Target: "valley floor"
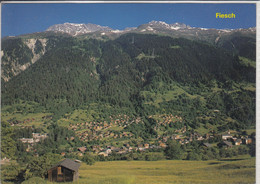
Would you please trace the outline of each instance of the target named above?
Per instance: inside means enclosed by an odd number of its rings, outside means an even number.
[[[80,180],[75,183],[90,184],[152,184],[185,183],[185,184],[192,183],[202,184],[205,183],[223,184],[242,183],[255,183],[255,159],[248,156],[242,156],[230,159],[203,161],[166,160],[160,161],[123,161],[101,162],[97,162],[92,167],[83,163],[80,168]]]

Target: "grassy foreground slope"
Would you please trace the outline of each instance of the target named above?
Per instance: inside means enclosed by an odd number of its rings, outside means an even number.
[[[248,154],[227,159],[220,160],[198,161],[171,160],[155,161],[123,161],[97,162],[91,166],[82,163],[79,170],[80,176],[79,180],[72,183],[75,184],[172,184],[170,183],[179,184],[251,184],[255,183],[255,157],[251,158]],[[40,178],[32,179],[24,182],[21,184],[50,184],[52,183]],[[12,184],[10,183],[2,182],[6,184]],[[67,184],[73,184],[69,182],[65,183]]]
[[[243,158],[229,159],[217,161],[216,160],[204,161],[171,161],[169,160],[149,162],[145,161],[124,161],[102,162],[98,162],[92,166],[82,164],[80,168],[80,180],[76,183],[97,184],[155,184],[178,183],[196,183],[200,184],[205,183],[226,183],[230,184],[235,183],[255,183],[255,158],[252,158],[244,156]]]

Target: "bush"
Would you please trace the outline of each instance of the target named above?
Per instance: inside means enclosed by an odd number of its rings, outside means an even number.
[[[171,159],[175,160],[173,159],[177,160],[181,159],[183,154],[183,151],[181,147],[180,143],[179,143],[175,141],[171,141],[168,144],[168,146],[165,150],[165,154],[167,157],[167,158]]]
[[[43,179],[39,177],[33,177],[31,178],[30,179],[23,182],[21,183],[24,184],[45,184],[48,182]]]
[[[19,182],[17,181],[22,180],[23,180],[23,174],[24,170],[22,169],[20,165],[12,163],[9,165],[3,165],[1,169],[1,179],[5,181]]]
[[[145,160],[148,161],[154,161],[161,160],[165,159],[165,157],[163,153],[162,152],[156,153],[158,152],[150,152],[152,153],[147,153],[145,157]]]
[[[197,153],[193,152],[189,152],[187,156],[187,160],[201,160],[201,155]],[[206,159],[205,157],[204,159]]]
[[[88,165],[93,165],[95,162],[94,156],[90,155],[92,154],[86,153],[83,158],[82,160]]]

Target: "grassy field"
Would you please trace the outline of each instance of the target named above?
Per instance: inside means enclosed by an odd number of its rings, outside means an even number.
[[[171,161],[167,160],[161,161],[123,161],[101,162],[96,162],[94,166],[89,166],[83,163],[80,168],[80,177],[79,181],[74,183],[87,184],[156,184],[179,183],[193,183],[197,184],[210,183],[218,184],[247,183],[255,183],[255,158],[251,158],[247,156],[233,159],[227,159],[218,161],[214,160],[208,161]]]
[[[82,163],[79,170],[80,177],[78,181],[72,183],[75,184],[172,184],[170,183],[179,184],[251,184],[255,183],[255,163],[256,159],[246,155],[238,157],[220,160],[198,161],[171,160],[155,161],[121,161],[97,162],[91,166]],[[32,180],[26,182],[23,184],[52,184],[41,178],[41,182]],[[12,183],[2,182],[6,184],[10,184]],[[70,182],[65,184],[73,184]]]

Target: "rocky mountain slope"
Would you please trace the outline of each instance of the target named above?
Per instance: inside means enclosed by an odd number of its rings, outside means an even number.
[[[128,33],[157,34],[178,38],[182,37],[193,40],[205,42],[227,50],[244,57],[255,60],[255,48],[256,50],[255,42],[256,38],[255,36],[256,32],[255,28],[231,30],[227,29],[223,30],[200,28],[196,28],[180,23],[168,24],[161,21],[152,21],[150,22],[139,26],[135,28],[127,28],[124,30],[114,30],[106,26],[102,26],[93,24],[81,24],[67,23],[54,25],[50,27],[44,32],[25,35],[14,37],[7,37],[2,40],[2,52],[1,50],[2,63],[1,76],[2,80],[7,81],[11,79],[12,77],[17,75],[26,69],[37,61],[45,54],[47,50],[57,46],[55,41],[61,36],[66,37],[72,36],[77,37],[80,39],[87,39],[91,38],[101,40],[115,39],[124,34]],[[136,38],[132,37],[132,42],[134,42]]]

